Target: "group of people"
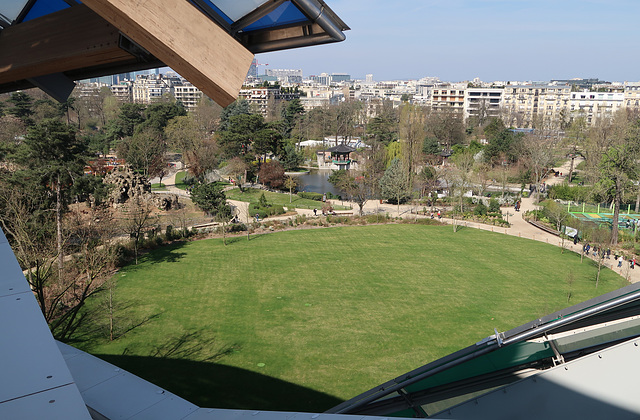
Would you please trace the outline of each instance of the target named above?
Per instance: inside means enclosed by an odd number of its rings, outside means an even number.
[[[584,253],[588,255],[590,251],[591,251],[594,258],[599,256],[598,255],[600,254],[602,258],[606,258],[610,260],[611,252],[610,248],[605,249],[601,247],[594,246],[592,247],[589,243],[585,243],[583,246],[583,253]],[[616,260],[618,259],[618,255],[613,256]]]
[[[436,214],[437,214],[438,219],[440,219],[442,218],[442,214],[440,210],[438,210],[437,213],[434,213],[433,210],[430,214],[431,219],[434,219]]]
[[[602,259],[610,259],[611,255],[611,250],[608,248],[598,247],[594,245],[593,248],[590,244],[586,243],[583,246],[583,253],[587,255],[591,252],[593,257],[597,258],[599,254]],[[625,258],[621,255],[614,254],[614,260],[618,262],[617,267],[621,269]],[[635,256],[629,260],[629,265],[631,269],[634,269],[637,262]],[[576,243],[574,240],[574,244]]]
[[[323,208],[322,210],[322,214],[323,216],[330,215],[337,215],[337,213],[333,210],[328,211]],[[314,216],[317,216],[317,210],[315,207],[313,210]]]

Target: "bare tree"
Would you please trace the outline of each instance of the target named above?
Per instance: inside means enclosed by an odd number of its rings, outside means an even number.
[[[152,215],[153,207],[148,201],[140,198],[135,198],[128,201],[122,211],[121,230],[131,238],[134,248],[135,264],[138,265],[138,254],[139,246],[146,232],[156,227],[157,218]]]
[[[412,186],[414,180],[416,168],[419,163],[423,141],[425,137],[425,116],[423,108],[416,105],[407,104],[402,107],[400,114],[400,139],[402,155],[402,161],[405,167],[404,171],[407,176],[407,185]]]
[[[526,135],[521,143],[521,159],[532,172],[535,184],[539,188],[536,188],[536,199],[539,199],[540,184],[546,174],[549,167],[552,163],[554,158],[554,153],[559,140],[557,134],[550,130],[544,129],[538,129],[534,133]]]
[[[297,180],[295,177],[291,176],[287,176],[284,182],[284,186],[289,189],[290,204],[292,201],[292,193],[293,189],[295,189],[297,185]]]

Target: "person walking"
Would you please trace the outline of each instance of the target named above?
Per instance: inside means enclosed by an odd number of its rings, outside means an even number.
[[[313,210],[314,216],[317,216],[317,210],[315,207]]]
[[[616,267],[621,268],[622,266],[623,261],[623,257],[621,254],[618,259],[618,266]]]

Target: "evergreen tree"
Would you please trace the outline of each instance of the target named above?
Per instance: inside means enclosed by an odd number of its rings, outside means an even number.
[[[63,259],[62,216],[70,197],[71,187],[75,178],[80,176],[83,171],[85,147],[83,142],[77,140],[74,129],[57,120],[46,120],[29,129],[24,141],[13,156],[13,160],[25,168],[18,173],[19,176],[36,180],[41,185],[45,187],[55,194],[55,208],[57,232],[58,264],[58,270],[62,271]]]
[[[13,105],[9,109],[9,114],[14,116],[20,119],[27,126],[32,126],[34,123],[32,116],[33,116],[33,98],[29,95],[23,92],[19,91],[11,94],[11,96],[8,100],[8,102]]]
[[[263,129],[264,125],[264,120],[262,116],[257,114],[241,114],[230,117],[227,126],[226,130],[219,132],[218,139],[224,155],[229,158],[247,154],[249,148],[256,133]]]
[[[240,115],[251,115],[249,104],[245,99],[238,99],[232,103],[222,110],[220,116],[219,131],[225,131],[229,129],[230,119],[235,116]]]
[[[295,145],[288,143],[285,146],[280,160],[286,171],[294,170],[301,166],[303,162],[303,157],[301,153],[297,151]]]

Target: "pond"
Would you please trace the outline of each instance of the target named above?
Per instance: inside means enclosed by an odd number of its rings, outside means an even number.
[[[308,174],[300,175],[296,176],[299,182],[299,191],[323,193],[330,192],[335,195],[344,195],[341,191],[333,186],[328,180],[328,178],[332,172],[332,170],[321,170],[311,169]]]

